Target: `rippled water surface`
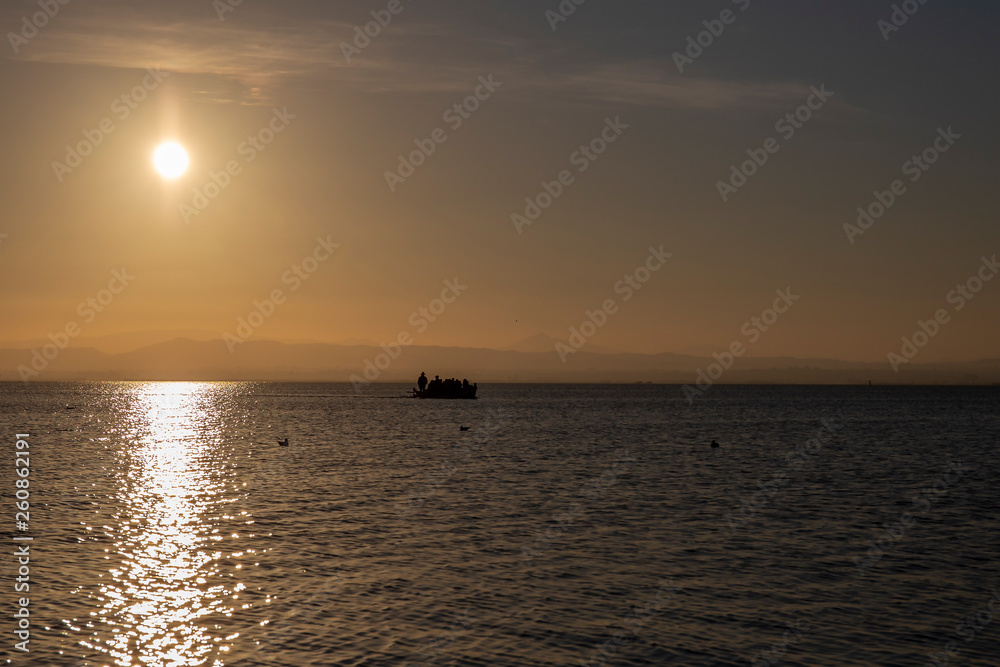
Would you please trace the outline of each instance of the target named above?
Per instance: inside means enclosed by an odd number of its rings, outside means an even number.
[[[6,510],[1,654],[16,664],[92,666],[357,665],[930,665],[1000,665],[1000,392],[997,388],[715,387],[690,405],[674,386],[482,386],[480,401],[419,401],[401,398],[408,387],[385,385],[362,397],[337,384],[185,383],[0,384],[0,418],[6,463],[1,477]],[[15,536],[31,536],[31,654],[13,651]],[[14,528],[14,434],[28,432],[31,449],[30,530]]]

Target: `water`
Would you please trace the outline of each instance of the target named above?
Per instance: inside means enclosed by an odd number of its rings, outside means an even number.
[[[7,530],[3,562],[3,610],[15,608],[13,537],[31,535],[31,654],[15,652],[11,613],[4,613],[1,652],[16,664],[173,667],[200,665],[767,665],[926,665],[934,653],[951,665],[1000,665],[1000,597],[991,600],[1000,583],[998,413],[997,388],[714,387],[690,406],[676,386],[481,386],[481,401],[418,401],[400,398],[408,387],[383,385],[363,398],[339,384],[179,383],[0,384],[0,417],[7,463],[0,478],[5,499],[14,491],[14,433],[31,433],[30,531]]]

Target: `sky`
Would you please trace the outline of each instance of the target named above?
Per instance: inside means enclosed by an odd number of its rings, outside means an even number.
[[[921,328],[933,330],[920,361],[997,358],[1000,280],[984,283],[969,299],[952,290],[996,271],[988,261],[1000,251],[996,178],[1000,136],[996,124],[1000,7],[988,1],[910,3],[913,15],[895,13],[891,2],[769,3],[752,0],[675,3],[590,0],[561,16],[559,2],[414,0],[354,2],[180,0],[172,3],[72,0],[28,27],[41,4],[19,0],[0,5],[0,125],[6,141],[0,155],[0,341],[38,340],[75,324],[84,338],[153,330],[198,330],[224,336],[259,308],[251,336],[258,340],[388,342],[408,333],[416,344],[500,348],[541,333],[565,341],[590,320],[588,344],[621,351],[707,353],[742,341],[753,355],[880,361]],[[178,141],[191,157],[182,177],[166,180],[153,166],[152,152],[165,141]],[[795,297],[752,342],[744,326],[775,305],[777,289]],[[893,203],[862,230],[858,210],[878,202]],[[384,24],[363,40],[357,33],[380,16]],[[910,160],[929,149],[935,163],[917,167]],[[399,164],[421,145],[414,169]],[[534,212],[526,198],[548,205]]]

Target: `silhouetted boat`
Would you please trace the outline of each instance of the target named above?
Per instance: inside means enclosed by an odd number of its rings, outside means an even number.
[[[477,384],[465,386],[459,386],[453,389],[445,387],[436,387],[431,384],[424,391],[414,388],[412,397],[422,399],[456,399],[477,400],[476,392],[478,388]]]

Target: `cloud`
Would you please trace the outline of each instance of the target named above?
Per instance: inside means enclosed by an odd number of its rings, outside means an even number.
[[[23,48],[17,59],[53,64],[68,64],[127,69],[141,69],[153,66],[176,73],[202,75],[217,79],[218,90],[195,90],[198,94],[214,95],[224,92],[231,95],[232,87],[224,82],[237,83],[242,94],[218,101],[252,102],[290,77],[300,77],[337,67],[330,35],[345,26],[320,22],[303,25],[256,27],[221,22],[213,16],[193,21],[154,21],[133,12],[118,12],[111,16],[95,11],[84,17],[60,16],[27,46]]]
[[[766,107],[778,106],[802,97],[803,85],[792,82],[757,82],[685,77],[667,71],[657,64],[640,62],[605,65],[567,77],[560,85],[566,91],[584,98],[622,103],[704,110],[723,110],[731,108]]]
[[[330,18],[274,16],[251,12],[246,4],[220,22],[208,3],[183,9],[178,6],[155,13],[107,2],[90,5],[83,14],[62,13],[16,57],[42,63],[140,69],[152,66],[193,77],[188,84],[192,95],[220,103],[265,104],[284,86],[339,86],[367,93],[463,93],[480,74],[495,73],[508,83],[510,93],[555,98],[702,110],[776,106],[801,96],[801,83],[735,81],[682,76],[672,71],[668,60],[607,62],[607,57],[581,46],[553,48],[549,42],[461,29],[401,14],[365,51],[348,64],[339,45],[354,36],[354,24]]]

